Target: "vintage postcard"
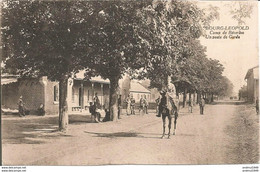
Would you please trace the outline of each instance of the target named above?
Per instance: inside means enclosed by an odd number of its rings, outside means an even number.
[[[1,0],[1,148],[3,170],[15,170],[26,171],[25,166],[82,166],[123,165],[203,165],[252,164],[239,170],[243,171],[259,171],[259,92],[258,27],[258,1],[206,1],[154,0],[79,1]]]

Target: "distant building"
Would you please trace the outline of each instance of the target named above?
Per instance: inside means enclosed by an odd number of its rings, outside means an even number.
[[[141,97],[146,98],[148,101],[149,103],[151,100],[151,94],[150,90],[147,89],[142,85],[138,82],[136,81],[131,81],[130,89],[129,92],[132,97],[133,95],[133,97],[136,101],[137,102],[139,101]]]
[[[255,102],[256,99],[259,95],[259,66],[255,66],[257,67],[254,67],[248,70],[247,75],[246,73],[245,79],[247,82],[247,100],[250,102]]]
[[[119,94],[121,94],[122,98],[122,100],[125,100],[129,94],[130,93],[129,90],[130,92],[131,81],[130,77],[128,75],[124,75],[122,79],[119,80],[119,90],[120,88]]]

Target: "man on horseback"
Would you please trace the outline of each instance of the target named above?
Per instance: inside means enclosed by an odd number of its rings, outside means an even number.
[[[168,125],[169,130],[168,134],[168,138],[170,138],[170,134],[172,118],[174,117],[174,130],[173,135],[175,135],[176,131],[177,117],[178,119],[179,102],[177,98],[176,97],[176,91],[175,87],[170,81],[170,77],[168,77],[168,87],[161,92],[162,97],[159,104],[159,112],[157,116],[158,116],[162,115],[163,125],[163,133],[162,138],[164,138],[165,133],[166,117],[168,117],[169,124]]]

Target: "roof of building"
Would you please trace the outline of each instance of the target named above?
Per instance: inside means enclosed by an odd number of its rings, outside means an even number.
[[[138,82],[132,81],[131,80],[130,90],[128,91],[133,92],[148,93],[152,93]]]
[[[75,78],[73,79],[78,80],[89,80],[91,82],[99,83],[110,84],[110,81],[108,79],[104,79],[99,76],[93,77],[92,77],[89,79],[87,79],[84,75],[84,74],[85,73],[83,69],[82,71],[79,71],[76,75],[75,73]]]
[[[254,66],[256,67],[250,68],[247,72],[247,73],[245,77],[245,79],[248,79],[252,74],[254,79],[259,79],[259,66]]]
[[[18,76],[16,75],[2,74],[1,77],[1,85],[9,84],[15,82],[17,82]]]

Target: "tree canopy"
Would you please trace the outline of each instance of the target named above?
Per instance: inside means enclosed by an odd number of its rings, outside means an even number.
[[[67,122],[66,90],[68,78],[83,68],[87,77],[98,75],[105,79],[110,79],[110,109],[111,119],[117,120],[117,96],[119,87],[118,82],[122,75],[128,72],[134,77],[140,79],[147,78],[151,80],[151,86],[161,89],[163,85],[167,85],[167,78],[171,76],[174,84],[179,88],[186,88],[190,91],[210,92],[216,94],[221,90],[217,86],[223,71],[223,67],[218,61],[206,58],[206,48],[201,45],[197,38],[203,35],[203,26],[218,18],[217,9],[213,8],[208,15],[193,2],[175,0],[169,1],[126,1],[122,0],[114,1],[7,1],[3,1],[3,15],[2,25],[3,55],[6,69],[10,69],[24,77],[34,77],[47,76],[50,80],[60,81],[60,125],[62,129]]]

